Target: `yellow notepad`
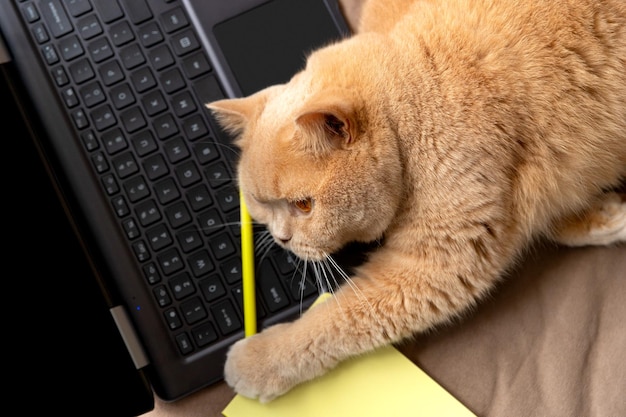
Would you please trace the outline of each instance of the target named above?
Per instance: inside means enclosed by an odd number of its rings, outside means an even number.
[[[366,355],[348,360],[340,364],[333,370],[318,378],[298,386],[286,394],[266,404],[237,395],[222,412],[226,417],[365,417],[402,417],[406,416],[433,417],[475,417],[475,415],[418,367],[391,345]]]

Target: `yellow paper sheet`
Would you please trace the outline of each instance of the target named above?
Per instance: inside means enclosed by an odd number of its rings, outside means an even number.
[[[265,404],[237,395],[223,411],[224,416],[229,417],[363,417],[403,417],[407,416],[426,417],[476,417],[471,412],[419,368],[393,347],[386,347],[364,356],[345,361],[332,371],[316,379],[298,386],[283,396]]]

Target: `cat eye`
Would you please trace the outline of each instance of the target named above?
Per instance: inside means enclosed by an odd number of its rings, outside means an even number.
[[[302,212],[307,213],[311,212],[313,204],[311,198],[307,198],[305,199],[297,200],[293,202],[292,201],[293,207],[294,206]]]

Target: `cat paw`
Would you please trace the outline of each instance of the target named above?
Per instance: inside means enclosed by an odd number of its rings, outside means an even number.
[[[557,240],[561,243],[570,246],[601,245],[608,245],[621,242],[626,242],[626,195],[613,192],[606,194],[602,200],[592,207],[584,217],[566,222],[558,233]]]
[[[285,323],[273,326],[256,335],[240,340],[232,346],[228,353],[224,371],[225,382],[237,393],[248,398],[258,398],[260,402],[267,402],[287,392],[303,379],[293,372],[298,369],[297,364],[293,364],[292,353],[286,340],[289,324]]]

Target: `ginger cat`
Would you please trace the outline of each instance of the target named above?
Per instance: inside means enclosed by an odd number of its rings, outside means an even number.
[[[380,240],[381,244],[329,301],[309,310],[294,322],[276,325],[235,344],[228,354],[224,379],[240,394],[267,402],[298,384],[321,375],[345,359],[403,339],[461,315],[487,293],[533,240],[546,237],[570,245],[607,244],[626,241],[626,204],[620,195],[608,191],[626,177],[626,2],[622,0],[369,0],[365,5],[355,36],[311,53],[305,68],[284,85],[273,86],[246,98],[220,101],[208,104],[222,125],[234,135],[241,152],[237,176],[253,219],[267,225],[277,244],[309,261],[322,261],[349,242]]]

